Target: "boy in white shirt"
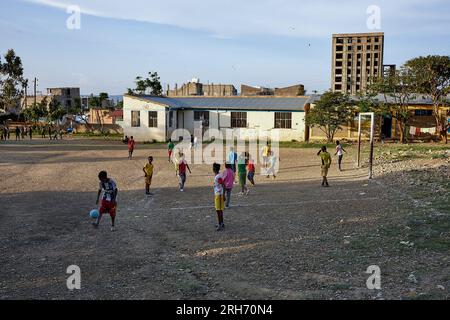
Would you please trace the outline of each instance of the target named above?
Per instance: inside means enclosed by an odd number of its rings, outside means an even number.
[[[218,219],[218,225],[216,229],[216,231],[220,231],[224,229],[223,212],[225,208],[224,190],[223,181],[223,177],[221,173],[220,175],[220,164],[214,163],[213,166],[213,171],[215,175],[214,182],[215,207]]]

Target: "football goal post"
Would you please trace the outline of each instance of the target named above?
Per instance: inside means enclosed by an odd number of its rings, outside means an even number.
[[[362,130],[361,125],[362,117],[365,117],[370,116],[371,120],[370,129],[370,140],[369,163],[369,179],[373,179],[373,167],[374,145],[374,140],[375,118],[375,114],[372,112],[367,112],[365,113],[359,113],[358,120],[358,146],[357,161],[358,169],[361,165],[361,146]]]

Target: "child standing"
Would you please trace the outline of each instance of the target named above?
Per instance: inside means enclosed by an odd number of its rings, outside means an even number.
[[[128,142],[128,145],[129,157],[128,157],[131,161],[132,157],[134,151],[135,145],[134,137],[132,136],[131,136]]]
[[[327,179],[328,169],[330,168],[331,164],[331,156],[327,151],[326,146],[323,146],[320,151],[316,154],[321,157],[321,173],[323,178],[322,185],[324,187],[329,187],[329,185]]]
[[[223,216],[223,212],[225,207],[224,202],[225,204],[224,193],[223,177],[220,173],[220,164],[214,163],[213,166],[213,171],[215,175],[214,182],[215,207],[218,219],[218,225],[216,229],[218,231],[219,231],[223,230],[225,226],[224,223]]]
[[[154,167],[152,163],[153,162],[153,158],[154,157],[150,156],[148,158],[148,163],[144,166],[143,170],[145,174],[145,185],[146,195],[153,195],[150,191],[151,181],[152,183],[152,178]]]
[[[192,173],[190,168],[185,159],[184,158],[184,154],[182,153],[180,153],[180,158],[178,162],[177,169],[177,174],[179,178],[179,188],[181,192],[184,192],[184,187],[186,180],[186,170],[187,168],[190,174]]]
[[[235,175],[232,169],[231,164],[227,163],[225,165],[225,170],[222,175],[223,175],[223,179],[225,190],[225,208],[229,208],[230,206],[231,194],[234,183],[235,177]]]
[[[254,179],[255,171],[255,166],[253,160],[251,156],[249,156],[248,164],[247,167],[248,173],[247,177],[250,182],[254,187],[255,185]]]
[[[103,214],[109,213],[111,220],[111,231],[115,231],[115,222],[117,202],[117,198],[118,190],[116,184],[112,179],[108,178],[106,171],[101,171],[98,175],[99,180],[100,180],[98,193],[97,196],[96,205],[100,204],[99,203],[100,196],[102,193],[102,198],[99,210],[99,216],[94,224],[93,222],[94,227],[98,227]]]
[[[173,153],[173,150],[175,146],[171,139],[169,139],[168,148],[168,162],[171,162]]]
[[[270,178],[270,175],[273,175],[274,179],[276,178],[276,164],[279,159],[272,150],[270,153],[267,161],[268,165],[267,174],[267,178]]]
[[[340,141],[336,141],[336,151],[335,155],[338,155],[338,167],[340,171],[342,171],[341,166],[342,161],[344,153],[344,152],[347,153],[347,152],[342,146],[340,143]]]
[[[249,190],[248,189],[246,185],[247,175],[246,165],[245,160],[245,156],[243,153],[239,156],[238,161],[238,170],[239,182],[241,187],[241,191],[240,195],[248,195]]]

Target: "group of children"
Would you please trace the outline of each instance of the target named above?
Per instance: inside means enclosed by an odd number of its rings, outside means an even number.
[[[247,179],[254,186],[255,165],[253,160],[248,152],[243,152],[239,157],[232,146],[228,154],[225,166],[225,170],[221,173],[221,165],[217,163],[213,163],[214,183],[214,200],[218,223],[215,230],[220,231],[225,228],[223,214],[225,209],[230,208],[231,195],[237,173],[241,190],[240,195],[248,195],[249,191],[246,183]],[[112,222],[111,231],[116,230],[114,226],[117,206],[117,197],[118,191],[116,183],[108,177],[106,171],[101,171],[98,176],[100,181],[96,204],[98,205],[101,194],[102,196],[98,219],[93,224],[97,228],[103,214],[109,213]],[[177,156],[173,153],[175,146],[171,140],[169,140],[168,147],[168,162],[174,161],[175,166],[175,170],[179,180],[179,190],[183,193],[186,180],[186,169],[191,173],[191,169],[186,161],[183,153],[179,151]],[[270,148],[269,143],[262,149],[263,167],[266,171],[268,178],[271,174],[276,178],[275,171],[276,161],[279,159]],[[317,154],[321,159],[322,187],[330,187],[327,179],[328,171],[332,162],[330,153],[324,145]],[[154,195],[150,191],[154,168],[153,163],[153,156],[148,156],[148,162],[143,168],[145,180],[145,194],[151,196]],[[335,156],[338,155],[338,167],[341,172],[343,170],[341,166],[344,152],[347,152],[337,140]],[[132,136],[127,142],[129,153],[129,159],[131,159],[134,149],[135,143]]]

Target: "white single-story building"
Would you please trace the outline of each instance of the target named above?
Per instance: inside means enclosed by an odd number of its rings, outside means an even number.
[[[279,135],[280,141],[303,141],[308,139],[309,130],[305,130],[305,112],[309,107],[310,97],[244,97],[240,96],[220,97],[161,97],[125,95],[123,111],[124,123],[124,135],[133,136],[136,141],[154,141],[163,142],[168,140],[176,129],[187,129],[190,134],[194,134],[194,127],[201,122],[204,130],[211,129],[219,129],[225,137],[225,129],[239,129],[242,138],[247,139],[246,132],[250,133],[255,130],[262,130],[270,132],[276,130]]]

